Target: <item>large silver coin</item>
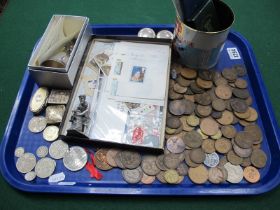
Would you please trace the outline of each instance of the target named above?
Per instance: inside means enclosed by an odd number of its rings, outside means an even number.
[[[167,30],[162,30],[161,32],[160,30],[157,34],[157,38],[169,39],[173,39],[173,33]]]
[[[37,163],[35,167],[35,171],[36,175],[40,178],[46,178],[52,175],[54,171],[56,166],[56,162],[52,159],[47,157],[40,159]]]
[[[24,154],[25,151],[23,147],[17,147],[15,150],[14,155],[19,158],[20,157]]]
[[[44,107],[46,103],[47,98],[49,94],[49,92],[47,88],[41,87],[37,89],[32,98],[29,105],[31,112],[36,113],[37,113],[41,112]]]
[[[157,37],[156,36],[156,35],[153,29],[149,28],[145,28],[141,29],[138,33],[138,37],[153,38]]]
[[[36,117],[32,117],[29,122],[28,127],[28,128],[31,132],[36,133],[42,132],[45,128],[47,124],[46,118],[42,116],[34,116]]]
[[[50,145],[49,150],[49,155],[54,159],[59,159],[63,158],[68,150],[69,149],[68,144],[61,140],[58,140],[54,142]]]
[[[48,126],[48,128],[47,126],[43,132],[43,138],[47,141],[53,141],[57,139],[58,138],[59,128],[56,126]]]
[[[33,181],[36,177],[36,173],[33,171],[29,171],[31,172],[26,173],[24,177],[26,181]]]
[[[40,158],[46,157],[48,153],[48,147],[46,146],[41,146],[39,147],[38,147],[36,151],[36,155]]]
[[[31,153],[25,153],[20,157],[19,157],[16,163],[16,167],[19,172],[23,173],[27,173],[29,172],[35,167],[36,163],[36,157]]]
[[[70,149],[65,155],[63,159],[63,163],[65,167],[71,171],[77,171],[82,169],[85,165],[87,161],[87,154],[83,148],[78,146],[74,146],[70,148]]]

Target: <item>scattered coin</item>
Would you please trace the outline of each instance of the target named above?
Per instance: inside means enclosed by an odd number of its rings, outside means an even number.
[[[166,126],[170,128],[175,129],[179,128],[182,124],[179,118],[177,117],[168,117],[166,121]]]
[[[166,143],[166,146],[169,151],[173,153],[179,153],[183,152],[186,146],[184,142],[180,137],[174,136],[169,138],[168,139]]]
[[[53,141],[57,139],[58,137],[59,128],[56,126],[51,125],[51,126],[46,127],[44,131],[43,132],[43,138],[47,141]]]
[[[29,171],[31,172],[26,173],[24,177],[25,180],[28,181],[33,181],[36,177],[36,173],[33,171]]]
[[[227,181],[231,183],[238,183],[242,181],[243,177],[243,171],[240,165],[234,165],[228,162],[228,163],[225,164],[224,167],[227,171],[228,174]]]
[[[169,169],[164,165],[164,157],[166,156],[162,155],[159,155],[157,158],[156,163],[157,167],[161,170],[164,171]]]
[[[250,156],[252,152],[252,148],[244,149],[240,147],[235,144],[233,144],[233,149],[236,154],[240,157],[242,158],[246,158]]]
[[[187,87],[182,86],[177,83],[175,84],[174,84],[173,88],[175,92],[182,94],[186,92],[187,91]]]
[[[237,133],[237,132],[234,126],[232,125],[226,125],[221,127],[221,131],[223,136],[230,139],[235,137]]]
[[[187,123],[191,126],[195,127],[195,126],[199,125],[200,120],[199,119],[197,116],[193,115],[190,115],[186,117]]]
[[[222,72],[223,77],[230,81],[235,81],[237,78],[237,74],[235,70],[231,68],[225,68]]]
[[[215,152],[214,152],[210,154],[206,154],[205,159],[203,163],[207,166],[211,168],[216,167],[219,163],[219,155]]]
[[[14,153],[15,157],[19,157],[18,158],[22,156],[23,155],[25,151],[23,147],[18,147],[16,148]]]
[[[217,100],[213,100],[212,103],[212,107],[217,111],[223,111],[227,108],[226,107],[224,100],[220,99],[215,99]]]
[[[190,168],[189,171],[189,177],[191,181],[197,184],[201,184],[205,183],[208,179],[208,171],[205,166],[201,165],[197,166],[199,167],[194,168]]]
[[[247,81],[245,79],[239,78],[237,80],[236,78],[235,85],[236,87],[242,89],[247,88]]]
[[[172,113],[174,115],[182,115],[184,114],[186,109],[186,105],[185,100],[173,100],[175,101],[171,101],[169,104],[169,109],[170,113]]]
[[[48,152],[48,147],[46,146],[39,146],[36,151],[36,153],[37,157],[42,158],[47,156]]]
[[[74,146],[69,149],[69,150],[65,155],[63,159],[63,163],[66,168],[71,171],[77,171],[82,169],[85,165],[87,161],[87,154],[84,149],[78,146]]]
[[[222,137],[222,133],[220,129],[218,129],[218,132],[216,134],[211,136],[211,138],[216,140],[221,138]]]
[[[199,166],[201,164],[198,164],[194,162],[190,159],[190,151],[186,150],[185,153],[185,163],[190,167],[194,168]]]
[[[256,170],[256,168],[252,166],[249,166],[245,168],[244,171],[244,177],[248,182],[253,183],[257,183],[260,179],[260,174],[258,170],[257,168]]]
[[[204,152],[207,153],[211,153],[215,152],[215,141],[210,139],[205,139],[204,141],[203,139],[202,145],[201,147]]]
[[[131,184],[135,184],[141,181],[141,180],[143,176],[143,172],[141,168],[139,166],[138,168],[132,169],[128,169],[122,170],[122,174],[125,181]]]
[[[248,106],[244,100],[236,98],[235,98],[231,100],[230,103],[231,106],[234,111],[238,113],[244,113],[248,110]]]
[[[95,154],[95,160],[94,162],[96,167],[101,170],[106,171],[112,169],[112,168],[107,162],[106,155],[107,157],[107,152],[108,150],[104,148],[100,149],[98,149]],[[123,154],[121,154],[121,162],[123,158]],[[122,163],[124,163],[123,161]]]
[[[267,159],[267,157],[263,150],[259,149],[254,149],[251,155],[251,161],[254,166],[258,168],[262,168],[266,165]]]
[[[210,106],[197,105],[195,109],[196,114],[200,117],[207,117],[211,114],[212,110],[212,107]]]
[[[165,172],[164,171],[160,171],[156,176],[157,180],[162,183],[167,183],[164,177]]]
[[[52,143],[51,144],[49,148],[49,155],[54,159],[62,159],[68,151],[69,149],[68,144],[61,140],[57,140]]]
[[[27,173],[31,171],[32,171],[36,164],[36,157],[31,153],[25,153],[20,157],[19,157],[16,163],[16,167],[19,172],[23,173]]]
[[[246,149],[251,148],[253,144],[253,141],[251,133],[247,131],[241,131],[239,132],[238,132],[235,138],[235,143],[240,147]]]
[[[28,128],[31,132],[36,133],[42,132],[45,128],[47,124],[46,118],[42,116],[34,116],[34,118],[33,116],[29,122],[28,127]]]
[[[40,113],[43,109],[46,103],[46,101],[48,97],[49,93],[48,89],[44,87],[39,87],[41,88],[38,88],[32,97],[29,105],[30,111],[36,114]]]
[[[54,171],[56,166],[56,162],[52,159],[47,157],[40,159],[37,163],[35,167],[35,171],[36,175],[40,178],[46,178],[52,175]]]
[[[125,150],[121,152],[121,161],[124,167],[130,169],[134,169],[136,168],[140,165],[141,161],[141,155],[137,152]]]
[[[183,68],[182,72],[181,70],[181,74],[184,78],[189,79],[195,79],[197,75],[197,71],[193,69],[187,68]]]
[[[232,90],[233,95],[238,98],[243,99],[245,99],[249,97],[249,91],[247,89],[243,89],[235,88]]]
[[[222,112],[222,117],[218,119],[217,118],[217,122],[223,125],[228,125],[232,124],[234,117],[233,119],[233,115],[232,112],[231,112],[227,110],[226,110]]]
[[[258,113],[257,112],[254,108],[250,107],[249,106],[249,110],[250,116],[244,120],[251,122],[252,122],[256,121],[258,117]]]
[[[167,183],[171,184],[175,184],[177,183],[179,179],[179,175],[176,170],[170,170],[172,169],[165,171],[164,173],[164,177]]]

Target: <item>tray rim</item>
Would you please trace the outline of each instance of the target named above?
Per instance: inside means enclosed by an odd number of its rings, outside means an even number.
[[[191,191],[178,190],[180,187],[173,189],[167,185],[157,189],[165,189],[164,191],[156,192],[147,187],[140,188],[131,188],[138,185],[130,185],[132,186],[127,188],[119,187],[114,187],[114,189],[109,189],[106,187],[101,187],[97,186],[93,187],[75,186],[43,185],[33,185],[19,181],[9,172],[8,167],[4,159],[4,152],[11,134],[12,128],[15,122],[21,100],[25,89],[31,79],[27,69],[23,78],[9,119],[2,140],[0,150],[0,168],[2,175],[7,182],[16,189],[28,192],[53,193],[82,194],[131,195],[146,196],[150,195],[167,196],[176,196],[181,195],[185,196],[190,195],[202,196],[209,195],[256,195],[270,191],[279,185],[280,181],[280,164],[278,167],[278,171],[273,179],[257,188],[245,188],[241,189],[239,188],[227,190],[216,190],[211,188],[207,189],[201,188],[196,194]],[[249,42],[239,33],[231,30],[229,34],[232,38],[240,40],[248,52],[248,55],[251,63],[254,68],[257,80],[262,87],[260,90],[264,101],[266,110],[273,130],[273,134],[276,138],[279,149],[280,147],[280,132],[268,94],[252,48]],[[106,28],[117,29],[130,29],[134,30],[143,28],[144,27],[149,27],[157,30],[168,29],[174,29],[174,24],[99,24],[92,26],[92,29],[102,29]],[[44,191],[42,191],[42,187],[44,187]]]

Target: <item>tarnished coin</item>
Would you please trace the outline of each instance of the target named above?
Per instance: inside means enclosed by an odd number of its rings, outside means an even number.
[[[211,153],[215,152],[215,141],[210,139],[205,139],[204,141],[203,139],[202,145],[201,147],[204,152],[207,153]]]
[[[52,175],[54,171],[56,166],[56,162],[52,159],[47,157],[40,159],[37,163],[35,167],[35,171],[36,175],[40,178],[46,178]]]
[[[23,155],[25,151],[23,147],[18,147],[16,148],[14,153],[15,157],[19,157],[18,158],[22,156]]]
[[[207,105],[211,104],[211,97],[209,93],[207,92],[205,92],[201,94],[197,94],[194,96],[195,100],[198,104],[206,106]]]
[[[212,105],[213,109],[215,109],[217,111],[224,111],[226,109],[226,105],[224,101],[224,100],[221,99],[217,99],[212,101]]]
[[[205,89],[209,89],[213,86],[213,82],[209,80],[204,80],[199,77],[196,79],[196,81],[197,85],[202,88]]]
[[[169,104],[169,109],[170,113],[172,113],[174,115],[182,115],[184,114],[186,109],[186,105],[185,100],[173,100],[175,101],[171,101]]]
[[[233,149],[234,151],[239,157],[246,158],[250,156],[252,152],[252,148],[244,149],[240,147],[235,144],[233,144]]]
[[[184,116],[180,117],[180,119],[181,123],[182,121],[182,126],[183,130],[188,132],[194,130],[194,127],[190,126],[187,122],[187,116]]]
[[[197,167],[201,164],[198,164],[194,162],[190,159],[190,152],[191,151],[187,150],[185,152],[185,163],[190,167],[195,168],[193,167]]]
[[[221,156],[218,166],[223,167],[228,161],[226,157],[227,156],[223,156],[222,158]]]
[[[198,76],[203,79],[205,80],[209,80],[207,81],[213,80],[215,72],[211,70],[206,70],[202,69],[204,70],[199,70],[198,72]]]
[[[243,177],[243,171],[241,167],[242,166],[236,165],[234,165],[228,162],[228,163],[225,164],[224,167],[227,171],[228,174],[227,181],[231,183],[238,183],[242,181]]]
[[[187,68],[183,68],[183,71],[182,69],[181,74],[184,78],[189,79],[195,79],[197,76],[197,71],[193,69]]]
[[[243,89],[235,88],[232,90],[233,95],[238,98],[243,99],[245,99],[249,97],[250,95],[248,90],[247,89]]]
[[[153,176],[159,173],[160,171],[160,170],[157,166],[156,162],[157,158],[156,156],[148,155],[146,157],[145,155],[142,159],[141,167],[145,174],[146,173],[148,175]]]
[[[200,124],[200,128],[204,134],[211,136],[216,134],[219,130],[219,126],[217,122],[211,118],[205,118],[201,120]]]
[[[46,118],[42,116],[35,116],[31,118],[28,125],[28,128],[31,132],[36,133],[42,132],[45,128],[47,124]]]
[[[136,168],[140,165],[141,161],[141,156],[138,152],[130,151],[126,150],[128,151],[122,151],[121,154],[121,161],[123,164],[125,168],[132,169]]]
[[[25,153],[20,157],[19,157],[16,163],[16,167],[19,172],[23,173],[27,173],[31,171],[35,167],[36,163],[36,157],[31,153]]]
[[[182,163],[180,163],[176,170],[180,176],[186,176],[188,173],[188,168],[187,163],[186,165],[183,161]]]
[[[157,167],[161,170],[164,171],[169,169],[164,165],[164,155],[159,155],[157,158],[156,163]]]
[[[36,153],[37,157],[42,158],[47,156],[48,154],[48,147],[46,146],[39,146],[36,151]]]
[[[67,151],[68,153],[69,148],[68,144],[61,140],[58,140],[52,143],[51,144],[49,148],[49,155],[54,159],[60,159],[64,157],[66,153]]]
[[[85,166],[88,157],[87,154],[83,148],[78,146],[74,146],[69,149],[69,150],[65,155],[63,159],[63,163],[66,168],[71,171],[77,171],[81,169]]]
[[[182,139],[180,137],[174,136],[169,138],[168,139],[166,143],[166,146],[169,151],[173,153],[179,153],[183,152],[186,146]]]
[[[177,83],[175,83],[173,87],[173,90],[178,93],[180,94],[184,94],[187,90],[187,87],[182,86]]]
[[[200,94],[204,92],[204,90],[198,86],[196,82],[191,82],[190,86],[190,90],[194,93],[196,94]]]
[[[189,171],[189,177],[191,181],[197,184],[201,184],[205,183],[208,179],[208,171],[205,166],[201,165],[195,168],[190,168]]]
[[[168,170],[164,172],[164,177],[167,183],[171,184],[175,184],[177,183],[179,179],[179,175],[176,170]]]
[[[217,119],[222,117],[222,112],[214,111],[212,111],[211,116],[212,118]]]
[[[251,148],[253,144],[253,138],[250,132],[246,131],[241,131],[239,132],[238,132],[235,138],[235,143],[240,147],[246,149]]]
[[[236,87],[242,89],[247,88],[247,81],[246,80],[241,78],[237,78],[237,79],[234,84],[235,84]]]
[[[192,161],[199,164],[204,162],[206,156],[205,155],[205,154],[201,148],[196,148],[198,149],[192,149],[190,152],[190,157]]]
[[[46,103],[46,101],[48,97],[49,93],[48,89],[44,87],[39,87],[41,88],[38,88],[32,97],[32,98],[29,105],[30,111],[36,114],[41,112],[43,109]]]
[[[185,106],[185,110],[184,114],[189,115],[193,113],[195,108],[194,102],[190,101],[192,100],[184,99]]]
[[[207,117],[211,114],[212,110],[212,107],[210,106],[197,105],[195,108],[195,113],[200,117]]]
[[[160,171],[156,176],[157,180],[162,183],[167,183],[164,177],[165,172],[164,171]]]
[[[220,169],[222,168],[216,167],[212,168],[210,168],[208,172],[209,176],[208,178],[210,182],[214,184],[218,184],[224,181],[224,175],[222,170]]]
[[[113,148],[112,148],[108,150],[106,154],[106,159],[108,164],[113,167],[118,167],[118,164],[117,166],[115,159],[116,161],[116,157],[117,153],[121,151],[121,150]]]
[[[135,169],[128,169],[122,170],[122,174],[124,179],[127,183],[134,184],[135,184],[141,181],[141,180],[143,176],[143,172],[141,168],[139,167]]]
[[[258,144],[262,142],[263,137],[262,136],[262,132],[259,126],[257,125],[249,125],[245,127],[244,130],[245,131],[250,132],[254,144]]]
[[[57,126],[53,126],[53,125],[51,126],[47,126],[43,132],[43,138],[47,141],[53,141],[57,139],[58,138],[59,128]]]
[[[195,127],[195,126],[199,125],[200,120],[199,119],[196,115],[190,115],[186,117],[187,123],[191,126]]]
[[[224,138],[220,138],[222,139],[219,139],[215,141],[215,145],[216,151],[222,154],[226,154],[227,153],[231,150],[232,146],[232,142],[231,144],[230,140]]]
[[[205,134],[200,130],[202,129],[197,129],[196,131],[201,135],[203,140],[210,138],[209,137],[209,136]]]
[[[223,77],[216,79],[214,82],[216,86],[223,85],[228,85],[228,81],[224,78]]]
[[[144,184],[152,184],[155,180],[156,177],[154,176],[150,176],[144,173],[143,174],[143,175],[141,179],[141,182]]]
[[[234,126],[232,125],[226,125],[221,127],[221,131],[224,137],[228,138],[230,139],[235,137],[237,133],[237,132]]]
[[[99,169],[105,171],[112,169],[112,168],[107,162],[106,155],[108,150],[104,148],[100,149],[99,148],[95,154],[95,166]],[[122,159],[122,154],[121,156],[121,161]]]
[[[231,106],[234,111],[240,113],[244,113],[248,110],[248,106],[244,100],[236,98],[235,98],[231,100],[230,103]]]
[[[180,127],[182,124],[179,118],[177,117],[168,117],[166,121],[166,126],[172,129],[176,129]]]
[[[169,90],[168,94],[168,98],[172,100],[178,100],[183,98],[184,97],[183,94],[176,93],[173,89],[173,88]]]
[[[230,99],[232,95],[232,91],[230,87],[227,85],[218,85],[215,90],[215,92],[216,96],[220,98],[221,99]]]
[[[256,110],[254,108],[250,107],[249,108],[250,116],[248,118],[244,119],[249,122],[253,122],[257,120],[258,118],[258,114]]]
[[[62,104],[66,105],[68,102],[71,92],[71,90],[61,90],[53,89],[50,94],[48,98],[48,104]]]
[[[251,161],[254,166],[258,168],[262,168],[265,167],[267,161],[267,157],[264,151],[260,149],[254,149],[251,155]]]
[[[236,116],[240,119],[245,119],[250,117],[250,112],[249,107],[246,112],[241,113],[237,112],[234,112],[235,116]]]
[[[187,87],[191,84],[191,80],[190,80],[183,78],[181,74],[176,78],[176,82],[177,82],[182,86]]]
[[[118,167],[122,169],[125,169],[125,167],[121,161],[121,150],[119,153],[118,151],[115,157],[115,162],[117,166]]]
[[[240,157],[232,150],[228,152],[227,155],[227,159],[231,164],[235,165],[239,165],[243,162],[243,158]]]
[[[201,146],[202,142],[202,138],[200,134],[196,131],[191,131],[189,132],[188,132],[184,135],[183,140],[186,146],[187,146],[191,148],[197,148]]]
[[[246,167],[251,165],[251,161],[250,157],[246,157],[248,158],[243,158],[243,161],[241,165],[242,167]]]
[[[236,71],[232,68],[225,68],[222,72],[223,77],[230,81],[235,81],[237,79],[237,75]]]
[[[170,169],[175,169],[179,166],[180,162],[179,155],[177,154],[169,153],[171,154],[166,154],[164,157],[163,161],[165,166]]]
[[[28,181],[33,181],[36,177],[36,173],[33,171],[29,171],[31,172],[26,173],[24,177],[25,180]]]
[[[260,179],[260,174],[258,170],[257,168],[256,170],[256,168],[252,166],[249,166],[245,168],[244,171],[244,177],[248,182],[253,183],[257,183]]]
[[[210,154],[206,154],[205,159],[203,163],[207,166],[212,168],[217,166],[219,163],[219,155],[215,152],[214,152]]]
[[[217,119],[216,119],[220,124],[224,125],[228,125],[232,124],[234,118],[232,112],[231,112],[227,110],[226,110],[222,112],[222,117]]]
[[[65,106],[63,105],[56,105],[52,106],[48,106],[46,109],[46,119],[48,124],[54,124],[61,123],[62,121],[63,116],[65,111]]]

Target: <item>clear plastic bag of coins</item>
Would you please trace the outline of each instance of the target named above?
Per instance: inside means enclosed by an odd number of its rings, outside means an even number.
[[[157,158],[156,156],[148,155],[144,156],[143,155],[142,160],[141,167],[145,174],[146,173],[148,175],[153,176],[159,173],[160,171],[160,170],[157,166],[156,162]]]
[[[197,148],[201,146],[202,142],[202,138],[200,134],[196,131],[191,131],[189,132],[188,132],[184,135],[183,140],[186,146],[187,146],[191,148]]]
[[[245,65],[244,65],[236,64],[238,65],[234,65],[232,68],[233,70],[234,68],[234,70],[239,77],[245,76],[247,73],[247,71]]]
[[[199,77],[204,80],[211,81],[213,80],[215,72],[211,70],[208,70],[202,69],[198,71],[198,77]]]
[[[208,178],[208,171],[206,167],[202,165],[197,166],[199,167],[191,168],[189,170],[189,176],[190,180],[196,184],[202,184],[206,182],[207,182]]]
[[[61,123],[62,121],[63,116],[65,111],[65,106],[63,105],[51,105],[53,106],[48,106],[46,109],[46,115],[47,123],[50,124],[54,124]]]
[[[226,154],[227,153],[232,149],[232,145],[231,141],[225,138],[222,138],[215,141],[215,147],[216,151],[222,154]]]

